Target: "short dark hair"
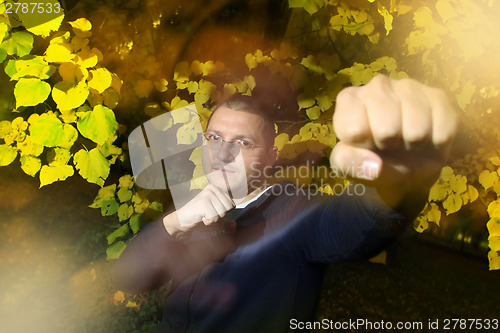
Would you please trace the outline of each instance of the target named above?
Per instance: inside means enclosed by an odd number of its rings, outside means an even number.
[[[207,122],[207,128],[213,114],[221,107],[226,107],[232,110],[245,112],[255,114],[259,116],[263,119],[265,128],[263,134],[267,142],[272,146],[274,145],[274,141],[276,134],[273,116],[275,112],[276,106],[270,105],[259,99],[251,96],[235,94],[220,103],[213,112]]]

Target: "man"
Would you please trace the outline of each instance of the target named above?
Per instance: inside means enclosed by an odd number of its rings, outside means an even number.
[[[310,199],[287,182],[268,188],[261,171],[274,164],[277,153],[272,141],[273,127],[265,105],[248,98],[237,98],[221,104],[210,117],[205,136],[208,144],[204,157],[206,167],[211,173],[210,185],[183,207],[146,227],[128,246],[116,265],[115,278],[119,289],[137,293],[156,288],[172,280],[173,290],[164,308],[164,318],[157,332],[285,332],[291,330],[291,322],[304,322],[313,320],[326,266],[330,262],[366,259],[376,254],[399,235],[416,216],[425,203],[429,189],[448,157],[451,143],[457,128],[458,113],[442,92],[409,79],[397,81],[378,75],[366,86],[346,88],[338,96],[333,122],[336,134],[339,139],[331,154],[331,165],[360,179],[368,186],[363,195],[320,195]],[[237,163],[237,156],[242,156],[242,163]]]

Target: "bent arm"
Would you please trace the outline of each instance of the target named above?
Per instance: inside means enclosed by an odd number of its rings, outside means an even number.
[[[175,286],[184,279],[198,272],[204,267],[209,264],[222,259],[228,253],[234,250],[234,244],[229,236],[223,235],[213,238],[207,231],[201,232],[193,231],[189,237],[178,239],[173,237],[167,232],[166,227],[170,218],[177,218],[174,212],[157,221],[151,223],[138,234],[127,247],[116,263],[113,275],[116,286],[121,290],[136,294],[158,288],[172,280]]]
[[[113,277],[115,284],[120,290],[136,294],[151,290],[160,287],[169,281],[173,276],[178,275],[175,264],[178,253],[182,252],[185,246],[182,241],[172,238],[165,230],[161,219],[147,225],[131,242],[127,247],[118,260],[114,268]]]

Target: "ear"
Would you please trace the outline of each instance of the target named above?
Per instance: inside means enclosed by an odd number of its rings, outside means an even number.
[[[269,165],[274,165],[277,159],[278,149],[276,146],[274,146],[270,149],[269,150],[268,155],[269,161]]]

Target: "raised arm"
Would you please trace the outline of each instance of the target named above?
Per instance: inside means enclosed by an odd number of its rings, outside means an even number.
[[[451,144],[457,130],[459,118],[458,110],[441,90],[429,87],[410,79],[394,80],[380,74],[364,86],[347,88],[339,93],[333,120],[334,129],[340,141],[333,149],[330,159],[332,166],[343,169],[352,177],[367,181],[372,186],[376,188],[381,198],[390,206],[409,218],[415,217],[421,209],[427,198],[429,190],[449,156]]]

